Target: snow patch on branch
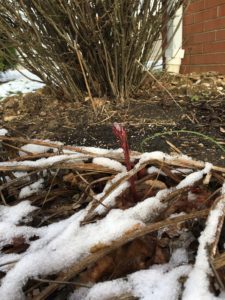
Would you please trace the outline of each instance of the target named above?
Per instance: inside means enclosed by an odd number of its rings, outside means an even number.
[[[225,195],[223,194],[220,200],[217,204],[215,208],[211,210],[209,216],[207,220],[206,226],[199,239],[199,246],[194,267],[192,271],[190,272],[189,277],[185,284],[185,289],[183,295],[183,300],[191,300],[195,299],[202,300],[208,300],[219,299],[210,292],[209,287],[210,283],[209,282],[209,276],[212,275],[209,260],[209,252],[208,254],[210,244],[214,241],[216,234],[218,225],[220,218],[224,213],[225,205]]]

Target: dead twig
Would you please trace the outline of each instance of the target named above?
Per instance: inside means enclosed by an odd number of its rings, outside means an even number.
[[[36,277],[32,279],[39,282],[49,283],[53,283],[61,285],[73,285],[87,288],[91,288],[92,286],[92,285],[74,281],[64,281],[54,280],[39,278]]]
[[[2,192],[1,190],[0,193],[1,199],[4,205],[8,206],[8,205]]]
[[[57,169],[51,181],[51,183],[45,197],[43,202],[42,205],[43,207],[45,203],[46,202],[51,191],[52,187],[54,183],[54,181],[57,176],[59,172],[59,169]]]
[[[147,73],[150,77],[154,79],[161,88],[166,91],[166,92],[178,107],[183,111],[183,109],[180,105],[175,99],[168,89],[154,76],[152,72],[148,71],[150,70],[146,68],[140,61],[136,60],[136,61]]]

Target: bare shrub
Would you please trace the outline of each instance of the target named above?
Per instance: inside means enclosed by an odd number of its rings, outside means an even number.
[[[174,0],[174,4],[169,7],[163,4],[165,0],[73,0],[22,0],[18,1],[0,0],[0,29],[17,49],[21,58],[21,64],[41,78],[45,83],[63,96],[73,100],[82,100],[86,95],[101,96],[105,95],[121,100],[126,99],[131,93],[133,89],[139,85],[143,78],[144,72],[140,64],[146,65],[150,58],[154,49],[155,42],[159,39],[165,25],[163,21],[163,11],[168,10],[168,16],[172,17],[177,7],[181,4],[182,0]],[[0,46],[4,47],[0,38]]]
[[[0,35],[0,44],[4,44],[4,47],[0,47],[0,72],[5,72],[6,70],[15,68],[16,64],[18,63],[18,59],[15,48],[11,47],[8,45],[7,38],[4,37],[4,35]]]

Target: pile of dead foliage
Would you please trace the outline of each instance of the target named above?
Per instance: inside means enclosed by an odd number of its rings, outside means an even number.
[[[172,74],[161,72],[155,74],[149,73],[150,76],[147,77],[139,91],[137,93],[136,97],[142,98],[149,97],[150,94],[155,96],[156,101],[159,96],[159,90],[163,94],[169,96],[169,98],[174,97],[178,101],[186,95],[187,99],[193,102],[197,102],[201,100],[210,100],[214,99],[217,100],[221,98],[225,95],[225,76],[216,72],[211,71],[211,72],[202,73],[180,74]]]
[[[0,273],[1,277],[0,295],[2,299],[51,299],[178,299],[205,299],[209,297],[220,297],[225,283],[224,271],[225,259],[224,247],[225,185],[225,169],[211,164],[193,160],[186,156],[171,156],[161,152],[143,153],[130,152],[130,158],[125,156],[122,150],[109,150],[94,148],[66,146],[60,143],[37,140],[29,140],[19,137],[10,137],[6,130],[1,129],[0,134],[1,145],[0,154],[0,194],[1,200],[0,217],[1,239]]]

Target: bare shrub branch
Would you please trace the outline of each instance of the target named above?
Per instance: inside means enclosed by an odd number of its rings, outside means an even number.
[[[160,39],[161,33],[166,24],[163,20],[163,11],[168,10],[167,15],[171,18],[183,0],[174,0],[174,4],[169,6],[163,5],[164,0],[116,0],[45,0],[22,0],[18,1],[0,0],[0,29],[17,49],[21,57],[21,64],[38,76],[48,85],[63,96],[73,100],[82,100],[87,94],[95,96],[107,96],[122,100],[128,97],[132,90],[139,85],[145,73],[137,62],[146,65],[151,57],[154,50],[155,42]]]

